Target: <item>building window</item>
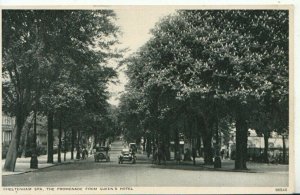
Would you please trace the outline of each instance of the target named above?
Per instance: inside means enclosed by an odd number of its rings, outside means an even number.
[[[12,137],[12,132],[10,131],[3,131],[2,134],[2,142],[5,143],[9,143],[11,141]]]
[[[13,125],[12,120],[12,118],[7,116],[1,116],[3,117],[2,120],[2,124],[5,125]]]

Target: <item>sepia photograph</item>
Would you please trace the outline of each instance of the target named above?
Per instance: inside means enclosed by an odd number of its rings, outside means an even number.
[[[5,194],[25,193],[48,194],[81,194],[184,193],[194,194],[239,192],[248,193],[272,193],[285,194],[294,192],[294,120],[293,39],[293,29],[294,11],[292,6],[132,6],[111,6],[15,7],[1,8],[2,114],[2,164],[1,191]]]

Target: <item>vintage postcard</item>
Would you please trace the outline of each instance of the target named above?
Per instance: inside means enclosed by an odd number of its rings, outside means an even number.
[[[294,5],[202,5],[158,5],[30,6],[3,6],[1,10],[2,118],[2,161],[1,194],[187,194],[269,193],[276,194],[294,193],[295,177],[294,130]]]

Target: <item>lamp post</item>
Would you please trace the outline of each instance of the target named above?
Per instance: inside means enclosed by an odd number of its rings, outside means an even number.
[[[219,131],[218,123],[218,119],[217,117],[216,124],[216,135],[215,150],[214,168],[221,168],[221,164],[220,149]]]

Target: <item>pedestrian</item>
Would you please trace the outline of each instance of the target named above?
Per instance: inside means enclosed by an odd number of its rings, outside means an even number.
[[[191,161],[191,152],[189,148],[186,148],[185,150],[184,157],[184,161]]]
[[[225,152],[223,148],[221,151],[221,154],[222,159],[223,161],[224,157]]]
[[[79,160],[81,159],[81,155],[82,151],[81,148],[80,148],[76,149],[77,154],[76,152],[76,159]]]
[[[84,147],[82,150],[82,159],[86,159],[86,151],[85,153],[86,149]]]
[[[88,151],[85,147],[85,155],[87,159],[88,156]]]
[[[196,150],[193,146],[192,151],[193,165],[196,165],[196,160],[195,162],[196,156]]]
[[[159,147],[158,152],[158,163],[160,166],[161,162],[162,160],[165,166],[166,165],[166,161],[164,149],[161,145],[161,147]]]

